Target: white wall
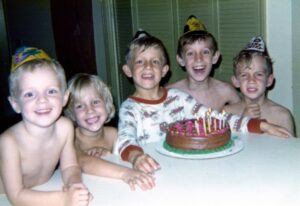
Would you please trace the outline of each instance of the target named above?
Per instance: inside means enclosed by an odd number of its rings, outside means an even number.
[[[269,97],[274,101],[279,103],[293,111],[292,73],[292,39],[291,8],[291,0],[266,0],[266,33],[267,45],[270,55],[274,62],[274,73],[276,80],[276,84],[274,89],[269,93]]]

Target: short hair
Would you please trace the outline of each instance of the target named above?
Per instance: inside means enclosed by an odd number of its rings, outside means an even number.
[[[256,56],[260,56],[264,58],[265,60],[265,69],[268,77],[271,74],[273,74],[273,64],[272,60],[268,54],[263,52],[256,51],[242,50],[233,58],[233,72],[236,77],[237,73],[237,69],[238,65],[243,64],[250,66],[251,63],[253,58]]]
[[[216,40],[212,34],[206,31],[202,31],[195,30],[197,31],[192,31],[184,33],[179,39],[178,42],[177,51],[177,55],[181,57],[182,55],[183,49],[185,45],[189,45],[197,41],[209,41],[210,43],[210,48],[213,52],[214,54],[218,49],[218,45]]]
[[[18,92],[19,86],[19,82],[20,76],[26,72],[32,72],[37,69],[40,69],[44,67],[48,67],[52,69],[55,72],[58,79],[60,83],[60,88],[62,92],[65,92],[67,88],[65,73],[63,68],[58,61],[54,60],[55,59],[50,60],[46,59],[35,59],[25,63],[20,66],[14,71],[10,73],[9,78],[9,90],[10,96],[15,97],[19,96],[19,90]]]
[[[149,35],[146,35],[141,37],[133,39],[131,43],[129,45],[126,52],[125,56],[125,60],[126,64],[130,65],[133,56],[133,52],[137,49],[142,49],[142,51],[144,51],[148,48],[153,47],[157,48],[162,51],[163,57],[163,65],[170,65],[168,53],[164,45],[161,40],[153,36]]]
[[[106,123],[108,122],[114,117],[115,113],[115,108],[113,102],[113,98],[109,88],[108,87],[98,76],[89,74],[81,73],[77,73],[68,83],[68,89],[70,93],[69,99],[66,107],[64,111],[64,114],[75,122],[74,113],[73,109],[76,101],[81,99],[82,95],[82,89],[88,87],[94,87],[98,93],[99,95],[103,100],[105,104],[105,108],[107,112],[108,116],[105,122]]]

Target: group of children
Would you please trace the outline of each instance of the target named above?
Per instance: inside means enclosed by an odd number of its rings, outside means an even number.
[[[292,115],[288,110],[266,98],[266,90],[273,83],[272,64],[262,38],[254,38],[246,48],[242,50],[234,60],[234,75],[232,79],[233,85],[239,89],[243,95],[242,101],[232,86],[209,76],[220,55],[215,38],[205,30],[196,17],[192,16],[187,21],[186,30],[178,41],[177,60],[178,64],[187,70],[187,78],[166,87],[160,86],[161,80],[169,70],[167,50],[161,40],[145,32],[141,32],[133,39],[128,48],[122,69],[127,77],[132,78],[136,91],[124,101],[120,107],[118,129],[104,125],[114,116],[115,110],[109,88],[96,75],[84,74],[76,74],[67,84],[63,69],[57,61],[51,58],[42,50],[34,48],[22,48],[14,54],[9,82],[9,101],[14,110],[22,115],[22,120],[5,131],[0,138],[0,172],[6,194],[13,205],[88,205],[93,198],[82,180],[81,171],[88,174],[120,179],[127,183],[133,191],[137,186],[144,190],[150,189],[155,186],[154,172],[160,168],[159,162],[143,151],[143,144],[161,140],[165,137],[168,124],[186,118],[204,115],[209,108],[213,108],[212,116],[217,116],[223,108],[231,113],[226,114],[232,131],[264,133],[282,137],[295,136]],[[64,184],[61,191],[43,192],[30,189],[48,181],[59,164]],[[106,161],[102,157],[108,153],[119,154],[122,159],[132,163],[132,169]],[[274,112],[281,116],[274,116]],[[60,115],[64,111],[65,116]]]

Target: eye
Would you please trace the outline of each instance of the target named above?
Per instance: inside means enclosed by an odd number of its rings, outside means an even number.
[[[260,78],[261,78],[265,77],[265,73],[263,72],[258,72],[260,73],[256,73],[256,76]]]
[[[137,59],[135,62],[136,65],[143,65],[143,61],[141,59]]]
[[[205,49],[202,53],[207,55],[211,54],[211,51],[209,49]]]
[[[48,92],[49,95],[53,95],[58,93],[60,92],[56,89],[49,89]]]
[[[97,105],[101,104],[101,100],[100,99],[96,99],[92,101],[92,103],[93,105]]]
[[[80,104],[75,104],[74,106],[75,110],[83,110],[84,109],[84,105]]]
[[[193,56],[193,52],[191,51],[187,51],[185,55],[188,57],[189,57]]]
[[[27,92],[25,93],[24,93],[23,97],[26,99],[31,99],[35,97],[33,96],[35,96],[33,92]]]
[[[151,62],[155,65],[161,65],[161,61],[159,59],[155,59]]]

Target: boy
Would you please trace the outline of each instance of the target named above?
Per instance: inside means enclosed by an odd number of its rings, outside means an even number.
[[[216,79],[210,76],[214,65],[218,62],[220,54],[216,41],[212,34],[208,33],[202,23],[193,15],[189,17],[184,29],[184,34],[179,38],[176,58],[179,65],[188,73],[186,78],[167,86],[169,88],[176,88],[185,92],[193,96],[201,104],[219,111],[227,104],[235,103],[240,101],[240,97],[234,88],[229,84]]]
[[[117,137],[117,129],[106,125],[114,116],[115,112],[115,108],[113,104],[113,99],[110,90],[102,80],[98,76],[94,75],[79,73],[70,80],[68,86],[68,90],[70,93],[69,101],[65,110],[65,114],[76,124],[75,135],[75,147],[79,163],[83,172],[94,175],[107,177],[121,179],[129,185],[132,190],[135,190],[135,185],[139,186],[142,190],[152,189],[155,185],[153,176],[140,171],[135,170],[112,163],[101,158],[108,153],[112,153]]]
[[[60,116],[64,105],[66,104],[68,97],[66,90],[66,83],[64,71],[58,62],[52,59],[42,50],[36,48],[22,47],[17,51],[12,60],[12,66],[9,81],[10,96],[8,97],[9,101],[15,112],[22,114],[22,120],[5,131],[0,138],[0,162],[1,176],[7,196],[10,201],[13,205],[38,205],[61,206],[66,205],[71,206],[84,205],[88,205],[90,196],[88,190],[82,182],[80,169],[78,165],[73,144],[74,129],[72,123],[69,119]],[[44,183],[48,181],[54,172],[59,161],[64,184],[63,191],[58,191],[44,192],[32,190],[31,188]]]
[[[232,81],[235,87],[239,88],[244,97],[241,102],[225,106],[226,111],[234,114],[243,115],[248,115],[253,118],[262,118],[273,124],[280,125],[285,128],[295,137],[293,117],[288,109],[278,104],[267,98],[266,94],[267,88],[272,86],[274,80],[273,71],[273,64],[271,59],[268,54],[265,44],[261,36],[257,37],[253,37],[246,47],[234,58],[234,74],[232,77]]]
[[[121,155],[122,159],[131,162],[134,168],[151,173],[160,168],[159,164],[142,150],[141,145],[152,142],[163,140],[166,134],[166,126],[173,122],[185,119],[204,116],[208,109],[196,101],[191,95],[176,89],[167,90],[160,86],[160,81],[167,73],[169,69],[167,52],[162,42],[158,39],[146,33],[138,35],[130,44],[125,58],[126,62],[123,66],[123,70],[127,77],[132,78],[136,89],[134,93],[125,100],[122,104],[119,111],[118,140],[115,151]],[[286,137],[290,134],[284,129],[265,122],[258,119],[251,119],[234,115],[227,114],[227,119],[233,131],[249,132],[268,132],[269,134]],[[216,117],[219,113],[214,110],[211,114]]]

